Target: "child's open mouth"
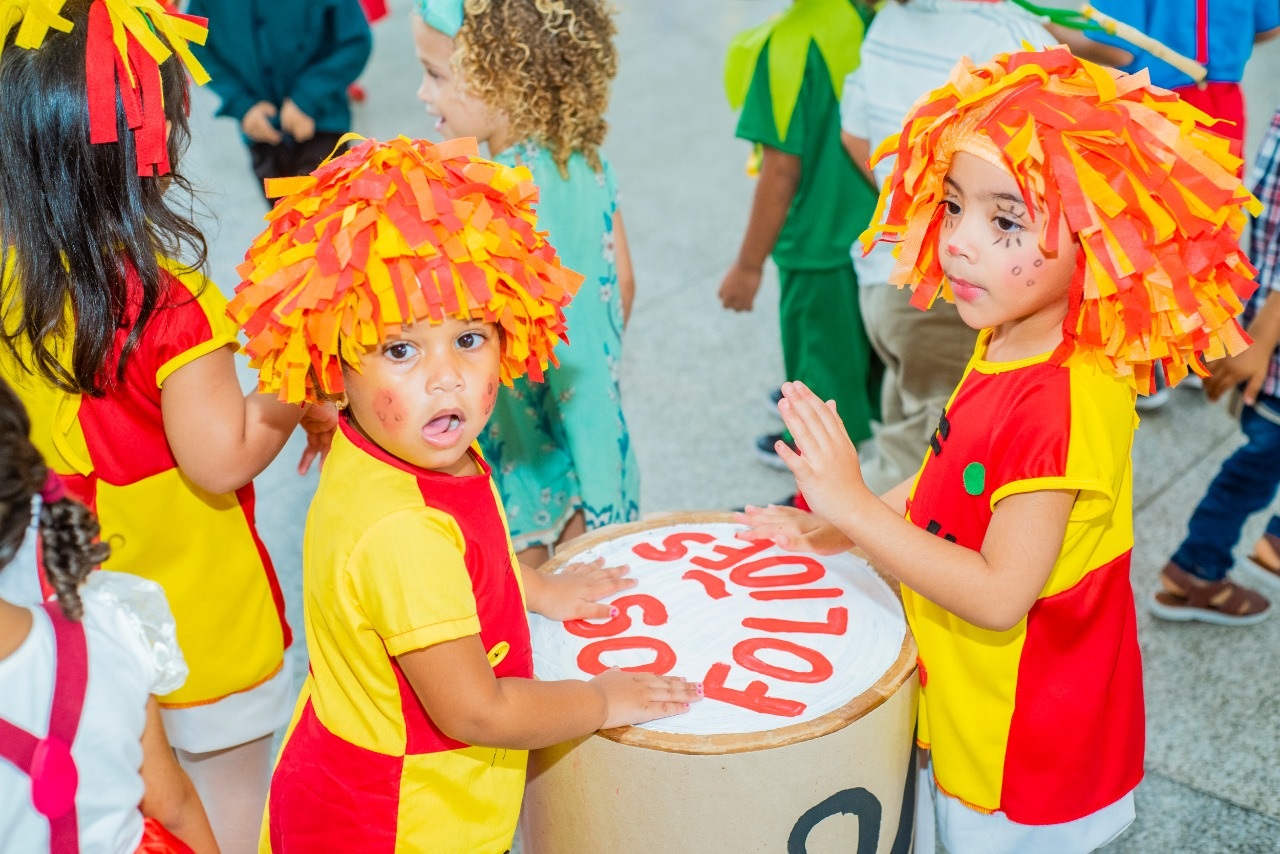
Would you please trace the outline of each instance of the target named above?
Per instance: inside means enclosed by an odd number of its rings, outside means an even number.
[[[423,427],[422,432],[423,439],[429,444],[439,447],[447,447],[455,443],[461,435],[464,420],[461,414],[455,411],[441,413],[432,419]]]

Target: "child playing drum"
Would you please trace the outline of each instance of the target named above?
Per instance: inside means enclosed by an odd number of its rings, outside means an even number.
[[[979,334],[976,350],[937,427],[919,474],[877,499],[862,482],[858,457],[833,407],[796,382],[785,386],[780,410],[801,452],[779,447],[815,515],[782,508],[748,509],[749,538],[772,538],[784,547],[836,550],[856,544],[902,583],[905,610],[921,651],[918,738],[931,752],[938,834],[948,850],[1027,851],[1088,851],[1113,840],[1134,819],[1133,792],[1143,773],[1144,714],[1140,662],[1129,568],[1132,543],[1131,451],[1136,393],[1150,393],[1157,363],[1174,384],[1208,360],[1238,352],[1248,343],[1235,318],[1252,288],[1252,269],[1235,243],[1254,200],[1235,176],[1237,163],[1223,138],[1194,126],[1203,114],[1138,75],[1127,77],[1057,50],[1004,54],[980,67],[963,60],[948,83],[917,104],[901,132],[877,151],[898,156],[881,201],[893,198],[879,231],[900,245],[892,282],[914,286],[914,304],[925,309],[940,291]]]

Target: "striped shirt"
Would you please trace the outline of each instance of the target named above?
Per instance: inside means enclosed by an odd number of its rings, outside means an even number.
[[[1280,109],[1277,109],[1259,147],[1251,182],[1253,192],[1264,205],[1263,214],[1252,221],[1250,233],[1251,259],[1258,270],[1257,281],[1259,286],[1247,305],[1241,322],[1247,326],[1270,294],[1280,289]],[[1280,396],[1280,347],[1272,355],[1267,376],[1261,391],[1266,396]]]

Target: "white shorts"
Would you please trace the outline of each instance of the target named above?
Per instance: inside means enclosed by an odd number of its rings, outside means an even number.
[[[967,807],[959,800],[938,791],[931,767],[918,772],[924,777],[918,790],[931,796],[939,848],[951,854],[1086,854],[1110,843],[1128,828],[1136,816],[1134,795],[1132,791],[1113,803],[1080,819],[1053,825],[1027,825],[1014,822],[1001,812],[985,814]],[[917,815],[926,821],[929,816],[918,808]],[[922,837],[918,829],[917,841]]]
[[[192,753],[204,753],[234,747],[270,735],[288,724],[297,696],[289,656],[286,655],[280,671],[268,680],[246,691],[235,693],[213,703],[183,708],[161,710],[166,733],[172,747]]]

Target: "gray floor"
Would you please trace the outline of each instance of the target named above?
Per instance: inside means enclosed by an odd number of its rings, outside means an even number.
[[[749,452],[752,438],[776,426],[765,408],[765,394],[782,379],[776,320],[776,279],[768,278],[754,314],[736,315],[722,311],[715,296],[720,276],[735,255],[753,188],[743,171],[747,147],[733,139],[734,120],[721,93],[720,62],[729,36],[786,4],[779,0],[621,0],[618,42],[623,62],[612,100],[609,152],[619,173],[638,280],[638,296],[628,336],[624,378],[627,412],[644,474],[643,511],[724,508],[779,498],[793,491],[788,477],[758,464]],[[1280,618],[1244,630],[1157,622],[1139,609],[1140,637],[1146,669],[1148,720],[1147,775],[1138,791],[1139,817],[1133,828],[1109,850],[1128,852],[1280,852],[1280,693],[1274,652],[1280,649]],[[1171,405],[1144,418],[1136,443],[1134,587],[1141,600],[1155,588],[1157,572],[1181,537],[1185,521],[1221,461],[1240,441],[1234,420],[1195,391],[1178,389]],[[208,206],[213,276],[228,293],[237,283],[234,268],[260,227],[264,208],[232,122],[211,119],[215,100],[202,91],[192,101],[197,141],[186,163]],[[357,130],[372,137],[430,134],[430,126],[414,96],[419,77],[406,24],[410,0],[393,0],[394,16],[377,27],[375,55],[363,81],[370,95],[357,114]],[[283,577],[293,625],[299,629],[300,537],[315,475],[301,479],[292,471],[301,447],[296,440],[259,480],[259,524]],[[1250,152],[1280,96],[1280,43],[1259,47],[1246,80],[1250,103]],[[1239,558],[1258,535],[1263,519],[1255,519],[1245,532]],[[300,665],[306,656],[300,639],[294,651]]]

